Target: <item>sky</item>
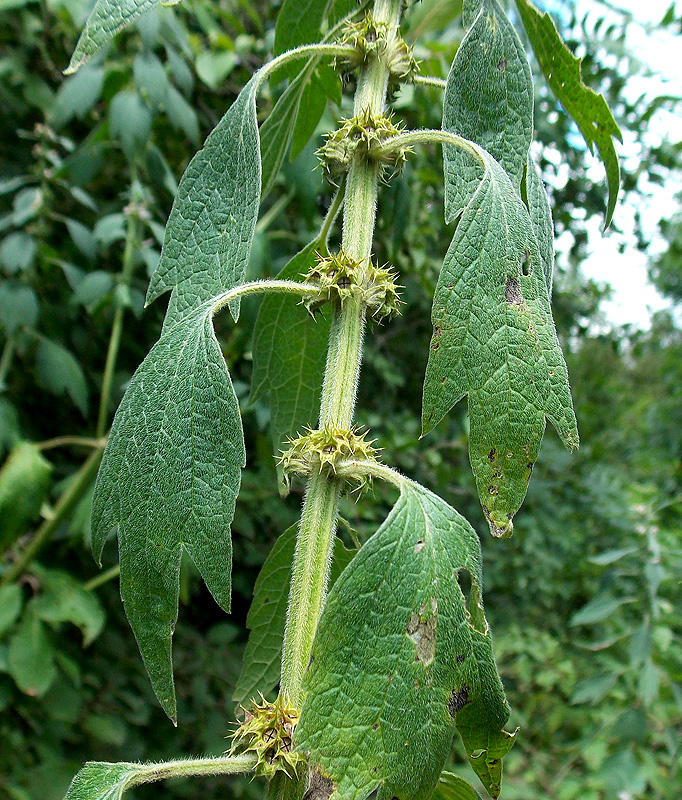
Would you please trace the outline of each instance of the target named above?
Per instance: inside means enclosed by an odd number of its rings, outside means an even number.
[[[629,246],[622,254],[617,247],[622,239],[615,231],[604,234],[601,229],[603,220],[594,217],[588,222],[590,254],[582,264],[585,275],[598,281],[612,284],[613,299],[603,302],[602,308],[609,322],[618,325],[630,323],[642,328],[649,327],[651,312],[670,307],[670,303],[659,295],[647,278],[648,256]],[[653,74],[629,80],[627,90],[634,99],[645,92],[654,97],[661,94],[682,95],[682,71],[680,53],[680,37],[661,30],[647,30],[632,24],[628,30],[628,47]],[[682,204],[674,196],[682,190],[681,185],[651,186],[652,197],[645,198],[639,209],[644,225],[652,240],[650,252],[654,254],[661,251],[665,244],[658,231],[659,220],[682,208]],[[672,0],[614,0],[613,4],[631,12],[638,22],[657,24],[663,17]],[[662,110],[651,122],[654,135],[674,141],[682,141],[682,119]],[[619,202],[614,218],[614,227],[622,230],[626,240],[634,240],[634,208]],[[624,131],[624,143],[616,145],[622,164],[627,168],[629,159],[632,166],[636,151],[634,138]],[[594,17],[605,16],[605,7],[594,0],[578,0],[577,6],[579,18],[585,13]],[[597,158],[588,154],[589,176],[602,183],[607,197],[603,168]],[[682,1],[677,0],[678,15],[682,10]]]

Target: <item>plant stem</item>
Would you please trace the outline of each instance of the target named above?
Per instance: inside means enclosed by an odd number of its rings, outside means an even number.
[[[14,351],[14,337],[9,337],[6,341],[0,357],[0,392],[2,392],[6,385],[7,375],[8,375],[12,360]]]
[[[309,662],[313,640],[326,592],[330,555],[338,513],[339,487],[337,482],[315,473],[310,479],[304,503],[293,568],[287,620],[284,637],[280,692],[291,704],[300,707],[303,700],[303,678]],[[361,299],[352,299],[335,312],[332,323],[320,412],[320,427],[348,428],[352,425],[365,322],[365,307]],[[343,230],[343,250],[347,256],[368,266],[371,253],[377,194],[378,167],[359,155],[351,162],[345,193]],[[360,70],[354,104],[356,116],[367,110],[377,116],[385,111],[389,71],[382,59],[371,61]],[[375,20],[389,25],[389,39],[396,35],[401,9],[401,0],[376,0],[373,13]],[[286,780],[278,797],[296,797],[303,787]]]
[[[107,428],[110,398],[113,378],[121,340],[125,308],[120,303],[115,310],[103,375],[96,431],[96,437],[102,437]],[[124,251],[121,275],[119,285],[126,287],[129,285],[135,263],[135,256],[140,233],[140,220],[136,213],[130,213],[127,217],[126,242]]]
[[[104,572],[92,578],[83,584],[82,588],[86,591],[92,591],[107,582],[114,579],[120,575],[120,565],[117,564]]]
[[[16,561],[0,578],[0,586],[10,583],[20,576],[25,569],[35,557],[44,544],[48,541],[58,526],[75,505],[89,485],[97,470],[102,457],[103,448],[97,448],[88,458],[76,473],[68,487],[61,496],[54,508],[52,517],[44,521],[28,545],[21,553]]]

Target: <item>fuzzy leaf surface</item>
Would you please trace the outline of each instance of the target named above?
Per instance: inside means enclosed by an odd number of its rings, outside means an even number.
[[[266,696],[275,689],[280,680],[282,648],[293,560],[298,529],[298,525],[293,525],[282,534],[276,542],[260,572],[254,588],[254,596],[246,621],[251,632],[244,655],[242,670],[234,694],[234,700],[242,704],[256,697],[259,691]],[[335,538],[329,580],[331,586],[356,553],[346,549],[340,539]]]
[[[550,87],[568,114],[576,123],[591,151],[596,144],[605,169],[609,194],[605,220],[605,228],[610,224],[615,208],[620,181],[619,161],[614,146],[613,137],[622,142],[622,134],[605,99],[583,83],[581,76],[581,59],[574,56],[562,40],[550,15],[539,11],[529,0],[515,0],[520,16],[541,69]]]
[[[135,782],[135,778],[140,772],[139,765],[132,763],[87,762],[79,771],[72,781],[63,800],[120,800],[126,789]]]
[[[484,177],[464,210],[447,253],[434,296],[432,319],[434,327],[424,385],[422,425],[425,433],[431,430],[457,401],[468,393],[470,421],[469,452],[480,500],[494,536],[511,535],[513,517],[523,501],[548,418],[569,450],[578,445],[577,426],[571,400],[567,371],[553,323],[540,252],[528,212],[503,168],[487,153],[480,151],[486,165]]]
[[[464,23],[470,26],[458,49],[449,74],[444,95],[443,116],[443,129],[473,141],[491,153],[507,172],[515,188],[519,190],[526,165],[533,129],[533,85],[528,59],[517,34],[498,0],[467,0],[463,6]],[[482,174],[481,167],[459,148],[444,146],[446,221],[450,221],[458,215],[477,187]]]
[[[207,139],[203,148],[194,156],[182,177],[166,228],[161,258],[151,280],[147,295],[147,304],[168,290],[172,290],[164,327],[164,332],[202,303],[242,282],[248,263],[259,208],[261,185],[260,145],[256,115],[256,96],[262,77],[258,72],[251,79]],[[239,299],[229,305],[235,321],[239,313]]]
[[[165,331],[134,375],[117,412],[95,486],[92,521],[92,547],[98,561],[111,528],[118,528],[121,596],[158,699],[168,715],[175,720],[176,710],[171,658],[171,640],[178,613],[179,573],[182,548],[188,552],[218,604],[226,611],[230,606],[231,524],[245,458],[243,435],[238,403],[212,325],[212,304],[208,302]]]
[[[68,74],[72,73],[89,60],[92,55],[115,36],[119,31],[130,25],[148,11],[160,4],[161,0],[97,0],[95,5],[87,20],[83,31],[80,36],[66,72]],[[173,5],[180,0],[163,0],[163,5]]]
[[[287,440],[303,430],[306,426],[315,427],[319,413],[321,389],[324,372],[330,323],[329,315],[325,313],[317,314],[314,319],[296,297],[274,294],[266,297],[262,301],[254,330],[253,345],[253,376],[250,403],[269,393],[271,435],[275,454],[287,448]],[[286,280],[301,278],[316,262],[316,253],[320,243],[316,239],[298,253],[282,270],[277,277]]]
[[[536,163],[529,153],[526,177],[526,201],[533,230],[538,243],[542,263],[542,267],[548,294],[551,298],[553,280],[554,258],[554,231],[552,215],[548,196],[539,170]]]
[[[477,536],[465,520],[445,502],[421,486],[406,481],[399,499],[382,526],[365,544],[331,589],[318,627],[305,687],[307,692],[296,734],[296,749],[310,753],[310,765],[334,782],[331,800],[363,800],[378,787],[380,799],[417,800],[428,796],[436,785],[450,750],[455,727],[463,719],[462,736],[470,760],[479,775],[487,776],[481,765],[506,735],[502,729],[510,714],[492,654],[492,644],[482,609],[480,548]],[[457,581],[457,574],[464,569],[472,577],[469,609]],[[480,755],[470,733],[473,723],[488,745]],[[486,786],[495,797],[500,791],[496,775]]]

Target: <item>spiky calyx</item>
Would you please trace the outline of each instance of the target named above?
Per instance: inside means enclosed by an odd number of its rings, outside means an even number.
[[[339,307],[351,298],[360,296],[369,317],[379,321],[398,314],[400,301],[394,272],[389,269],[375,267],[371,262],[367,268],[363,269],[363,262],[354,260],[341,251],[328,257],[319,256],[316,265],[309,270],[305,278],[306,283],[319,287],[318,295],[305,300],[305,305],[312,314],[327,302]]]
[[[358,433],[357,429],[345,430],[324,428],[317,430],[309,430],[305,435],[290,439],[290,447],[280,456],[280,462],[287,485],[292,475],[307,476],[315,472],[320,472],[343,483],[345,487],[364,488],[370,479],[366,474],[358,474],[354,464],[358,461],[376,460],[377,451],[373,446],[373,441],[366,441],[367,432]]]
[[[322,163],[326,176],[331,182],[335,181],[349,169],[352,159],[357,155],[369,161],[373,161],[385,166],[390,166],[396,172],[404,165],[409,149],[397,147],[388,149],[383,147],[385,141],[401,133],[401,129],[394,124],[390,115],[374,115],[368,108],[359,115],[342,121],[341,126],[327,135],[326,143],[316,152]]]
[[[376,21],[370,12],[358,23],[350,23],[345,27],[340,42],[345,45],[349,45],[355,49],[355,53],[337,60],[337,68],[341,71],[351,71],[366,65],[371,59],[384,59],[389,71],[389,79],[392,83],[409,82],[417,70],[417,64],[411,50],[401,37],[395,37],[392,41],[388,41],[388,27],[386,23]]]
[[[293,749],[293,735],[301,712],[287,703],[280,695],[274,703],[269,703],[261,695],[261,703],[253,701],[250,710],[244,709],[244,719],[233,735],[232,753],[254,753],[258,759],[255,769],[255,773],[271,779],[280,771],[290,778],[299,777],[306,762],[305,757]]]

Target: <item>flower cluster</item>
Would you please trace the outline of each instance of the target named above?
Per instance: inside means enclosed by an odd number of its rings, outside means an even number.
[[[359,475],[356,466],[357,461],[375,460],[376,449],[372,446],[374,441],[366,441],[366,432],[358,433],[356,429],[347,430],[324,428],[317,430],[310,430],[304,435],[289,440],[291,447],[281,455],[280,462],[285,479],[288,483],[291,475],[307,476],[313,472],[322,472],[339,480],[347,486],[354,486],[360,489],[365,487],[369,479],[367,475]]]
[[[273,778],[277,772],[284,772],[289,778],[298,777],[301,766],[306,762],[304,756],[293,749],[293,734],[300,715],[299,710],[289,705],[281,696],[273,703],[269,703],[261,695],[261,703],[253,702],[250,710],[244,709],[244,720],[233,735],[232,753],[255,753],[258,759],[255,770],[256,774],[264,775],[269,779]]]

